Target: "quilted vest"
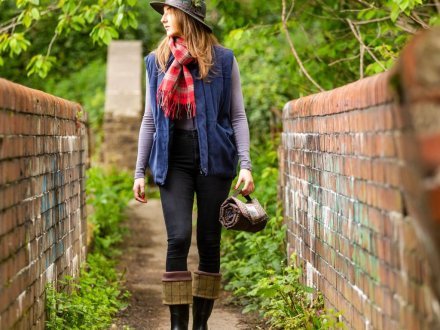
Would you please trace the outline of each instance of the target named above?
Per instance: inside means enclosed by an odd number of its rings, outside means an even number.
[[[199,73],[197,64],[188,65],[194,81],[196,105],[196,117],[195,124],[198,132],[201,174],[229,178],[236,177],[238,158],[233,129],[231,123],[231,76],[233,61],[233,51],[220,46],[214,46],[214,64],[208,77],[205,81],[198,79]],[[149,157],[149,166],[156,184],[163,185],[167,175],[170,143],[172,139],[174,125],[173,121],[164,116],[164,111],[153,101],[151,105],[156,130],[154,134],[152,148]],[[145,59],[149,79],[150,93],[150,100],[156,100],[157,89],[165,75],[157,65],[154,53],[150,53]],[[167,65],[172,64],[173,58],[172,53]]]

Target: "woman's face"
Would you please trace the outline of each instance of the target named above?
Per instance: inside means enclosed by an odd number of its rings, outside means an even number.
[[[173,12],[173,8],[172,10],[170,6],[164,6],[164,13],[161,19],[161,21],[166,31],[168,37],[174,36],[180,36],[181,34],[179,30],[177,19]]]

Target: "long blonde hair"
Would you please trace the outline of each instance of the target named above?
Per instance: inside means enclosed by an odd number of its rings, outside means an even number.
[[[189,52],[197,61],[199,67],[200,79],[205,79],[208,75],[210,70],[213,65],[213,46],[219,44],[215,36],[206,29],[202,24],[180,10],[170,6],[168,10],[175,14],[179,32],[185,39]],[[167,35],[160,43],[155,51],[157,61],[163,73],[166,71],[166,65],[171,53],[168,43],[170,38]]]

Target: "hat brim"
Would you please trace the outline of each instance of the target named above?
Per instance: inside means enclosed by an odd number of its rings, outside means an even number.
[[[183,9],[163,2],[157,1],[154,1],[150,2],[150,4],[153,9],[159,13],[163,15],[164,11],[164,6],[169,6],[180,10],[184,12],[188,15],[193,18],[199,22],[203,24],[203,26],[207,28],[210,31],[208,32],[212,32],[212,27],[207,24],[202,19]]]

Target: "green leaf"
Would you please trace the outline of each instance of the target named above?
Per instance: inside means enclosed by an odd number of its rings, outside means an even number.
[[[32,7],[31,14],[33,19],[38,20],[41,18],[40,13],[38,9],[34,7],[33,9]]]
[[[30,15],[26,14],[24,14],[22,19],[23,25],[27,28],[31,25],[32,21],[32,17]]]
[[[21,8],[25,6],[26,5],[28,1],[26,0],[16,0],[16,4],[17,8]]]
[[[434,16],[430,18],[429,23],[429,25],[433,26],[437,26],[440,25],[440,15],[434,15]]]
[[[400,12],[399,7],[395,6],[394,7],[393,5],[392,10],[390,14],[390,18],[392,22],[396,22],[397,19],[400,14]]]
[[[115,26],[120,26],[122,21],[123,21],[124,17],[124,13],[120,12],[122,13],[119,13],[114,17],[113,22],[114,22]]]
[[[67,2],[64,2],[61,8],[62,8],[63,13],[69,15],[74,15],[77,9],[77,5],[75,1],[71,0],[67,0]]]
[[[304,289],[305,292],[308,293],[315,293],[316,291],[314,288],[305,286]]]
[[[95,10],[89,9],[87,6],[87,8],[83,13],[83,17],[85,18],[86,22],[90,24],[91,23],[93,22],[97,14]]]
[[[369,10],[365,16],[365,19],[368,20],[373,19],[376,15],[376,11],[372,10]]]
[[[56,62],[56,58],[52,56],[45,56],[41,54],[40,54],[33,56],[26,68],[28,71],[28,76],[30,76],[34,74],[36,74],[42,78],[45,78],[55,62]]]
[[[101,26],[98,30],[98,37],[101,39],[103,39],[106,33],[106,29],[105,26]]]
[[[128,12],[128,18],[129,24],[133,29],[137,29],[138,25],[138,22],[136,17],[134,13],[132,12]]]
[[[30,44],[28,40],[24,38],[24,34],[22,33],[14,33],[7,39],[5,44],[3,46],[5,51],[8,46],[9,48],[9,55],[12,57],[16,55],[18,55],[23,51],[27,50],[27,49]]]
[[[8,47],[8,40],[2,40],[4,41],[0,41],[0,53],[6,52],[6,51]]]

